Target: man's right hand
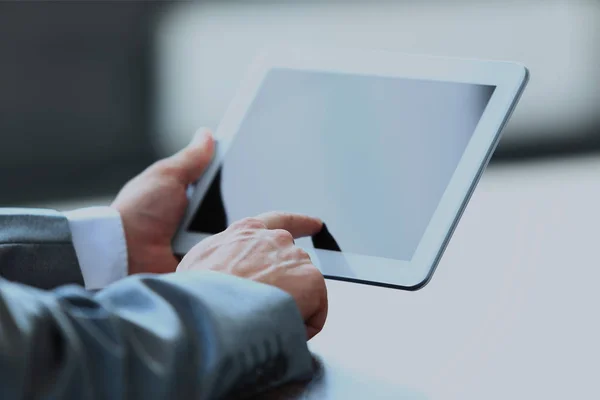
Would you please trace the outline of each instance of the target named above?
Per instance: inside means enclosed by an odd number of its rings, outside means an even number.
[[[189,251],[178,266],[177,271],[194,270],[212,270],[254,280],[275,286],[289,293],[295,300],[305,321],[308,338],[311,338],[321,331],[326,320],[328,307],[326,287],[322,274],[312,263],[308,254],[294,244],[294,238],[314,235],[322,229],[322,220],[297,214],[274,212],[260,215],[254,218],[246,218],[231,225],[228,229],[201,242]]]

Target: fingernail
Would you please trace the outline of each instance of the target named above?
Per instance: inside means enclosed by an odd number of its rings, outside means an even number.
[[[210,138],[211,134],[212,136],[211,131],[205,128],[201,128],[195,133],[191,143],[194,144],[199,144],[205,142],[209,136]]]

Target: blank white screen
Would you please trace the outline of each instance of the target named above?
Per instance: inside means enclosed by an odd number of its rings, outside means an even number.
[[[268,73],[225,158],[222,169],[221,191],[228,223],[267,211],[278,210],[298,212],[322,218],[344,252],[410,261],[494,90],[493,86],[279,69],[274,69]],[[191,230],[202,231],[202,225],[192,223]],[[201,206],[198,213],[210,213],[211,209]],[[301,241],[302,246],[310,245],[308,241]]]

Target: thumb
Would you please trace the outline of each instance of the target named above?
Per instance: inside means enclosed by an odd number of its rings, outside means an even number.
[[[214,139],[210,130],[206,128],[202,128],[197,131],[189,145],[172,156],[163,161],[169,174],[173,175],[181,182],[186,185],[196,181],[203,173],[212,160],[214,152]]]

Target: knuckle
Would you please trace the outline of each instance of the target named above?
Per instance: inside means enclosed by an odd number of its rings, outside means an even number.
[[[291,252],[292,256],[296,259],[301,260],[305,260],[310,261],[310,257],[308,253],[304,250],[299,247],[294,247]]]
[[[287,220],[288,215],[287,213],[280,211],[271,211],[265,214],[263,215],[265,215],[271,220],[277,221],[279,225],[283,225],[285,226],[288,222],[288,218]]]
[[[169,159],[163,159],[153,163],[150,167],[147,168],[146,173],[156,173],[162,175],[171,175],[174,171],[174,167],[173,169],[172,163],[169,162]]]
[[[256,229],[241,228],[236,232],[238,236],[247,238],[256,235]]]
[[[283,229],[277,229],[272,231],[272,234],[277,242],[283,244],[289,244],[294,242],[293,235],[292,237],[291,233]]]
[[[232,227],[240,229],[265,229],[265,227],[264,223],[260,220],[259,219],[250,217],[251,218],[245,218],[233,224]]]
[[[284,224],[289,225],[293,224],[295,222],[294,215],[287,213],[280,212],[279,216],[284,223]]]

